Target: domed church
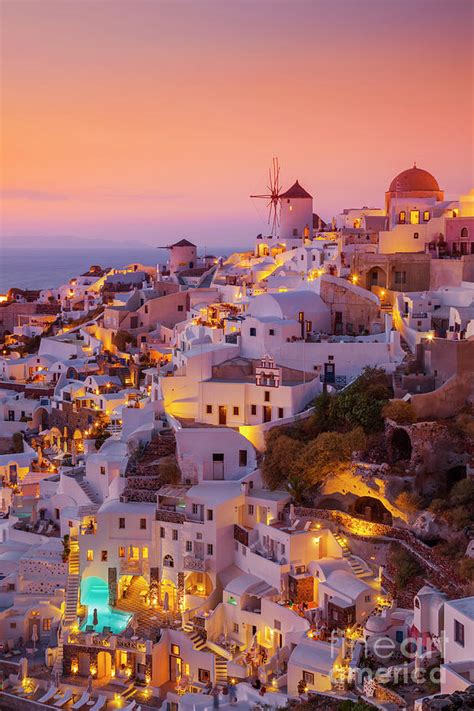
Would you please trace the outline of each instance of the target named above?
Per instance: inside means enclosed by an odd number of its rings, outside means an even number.
[[[388,214],[392,200],[400,198],[434,198],[436,202],[444,200],[444,192],[440,189],[438,181],[432,174],[425,170],[417,167],[415,162],[413,167],[405,170],[398,174],[391,182],[388,190],[385,194],[386,198],[386,209]]]

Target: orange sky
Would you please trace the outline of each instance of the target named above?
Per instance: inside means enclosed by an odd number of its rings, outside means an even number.
[[[182,235],[206,245],[247,244],[265,227],[265,209],[249,200],[248,194],[263,190],[272,155],[279,155],[285,187],[298,178],[315,197],[315,210],[327,219],[345,207],[367,204],[382,206],[385,189],[394,175],[414,163],[433,172],[450,198],[473,186],[473,3],[469,0],[258,0],[234,2],[111,0],[1,0],[1,57],[2,229],[4,235],[70,235],[162,244]]]

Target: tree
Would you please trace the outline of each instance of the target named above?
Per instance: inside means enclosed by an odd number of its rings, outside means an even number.
[[[366,367],[358,378],[344,390],[331,398],[328,417],[329,429],[339,429],[362,426],[365,432],[373,432],[383,428],[384,422],[382,415],[382,409],[392,395],[389,378],[383,369]]]
[[[263,462],[262,471],[263,480],[268,487],[273,490],[283,486],[286,479],[297,473],[295,466],[296,462],[301,451],[301,443],[278,431],[278,429],[272,429],[267,436],[267,445],[265,457]]]
[[[406,425],[413,424],[417,419],[416,414],[411,404],[401,400],[391,400],[383,407],[382,412],[383,417],[392,420],[396,423],[402,425]]]
[[[406,490],[400,493],[396,498],[395,502],[397,506],[400,510],[404,510],[410,513],[414,513],[420,510],[422,506],[422,500],[420,496],[414,492]]]
[[[316,439],[307,444],[300,453],[295,465],[297,471],[304,472],[312,484],[322,480],[342,466],[347,467],[354,451],[364,450],[366,446],[366,438],[361,426],[347,432],[324,432],[319,434]]]
[[[389,561],[394,570],[394,577],[397,588],[404,589],[412,579],[418,576],[423,571],[416,558],[403,546],[397,543],[390,544]]]

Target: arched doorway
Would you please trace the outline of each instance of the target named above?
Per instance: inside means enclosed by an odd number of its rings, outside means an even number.
[[[162,579],[160,585],[160,592],[161,604],[164,609],[168,608],[169,611],[175,611],[177,608],[177,588],[174,582],[168,579]]]
[[[99,651],[97,657],[97,678],[100,679],[107,676],[111,676],[112,661],[110,652],[103,651]]]
[[[387,275],[385,270],[378,266],[373,266],[367,274],[367,286],[370,290],[374,286],[387,287]]]
[[[412,446],[410,438],[406,430],[402,428],[397,428],[392,431],[389,443],[389,451],[390,461],[392,464],[400,461],[408,461],[411,459],[412,451]]]
[[[393,521],[392,515],[382,502],[380,499],[368,496],[364,496],[358,498],[351,507],[351,511],[354,515],[375,523],[383,523],[391,526]]]
[[[211,579],[207,573],[203,572],[193,571],[186,576],[185,583],[185,594],[188,596],[196,596],[202,598],[206,598],[211,594],[213,587]]]

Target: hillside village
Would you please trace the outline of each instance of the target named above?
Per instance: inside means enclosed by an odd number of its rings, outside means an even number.
[[[429,709],[438,695],[473,694],[474,662],[474,191],[449,201],[432,173],[413,165],[388,182],[382,207],[347,208],[326,223],[316,212],[312,195],[298,181],[277,195],[278,213],[269,235],[258,234],[253,249],[220,256],[202,254],[186,237],[169,245],[166,265],[129,264],[120,269],[97,264],[62,285],[36,291],[12,287],[0,300],[0,663],[2,708],[131,709],[167,708],[171,711],[206,711],[214,702],[246,708],[411,709]]]

